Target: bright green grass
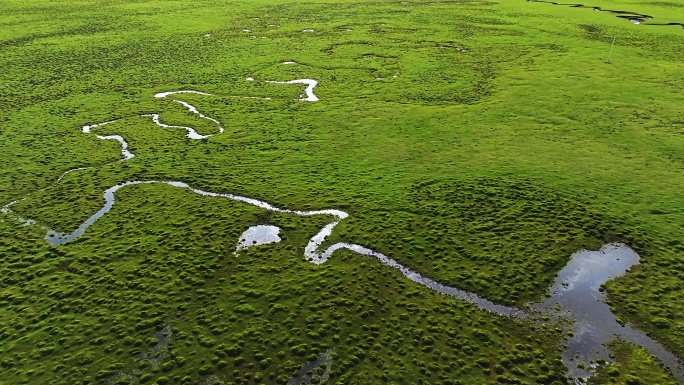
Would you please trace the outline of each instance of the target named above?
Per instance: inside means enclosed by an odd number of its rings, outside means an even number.
[[[639,347],[623,341],[615,341],[610,344],[618,364],[611,365],[601,365],[596,376],[589,381],[589,385],[614,384],[623,384],[634,385],[649,384],[656,385],[677,384],[671,378],[663,374],[659,363],[652,358],[649,354]]]
[[[5,203],[50,184],[63,172],[74,167],[99,166],[120,158],[117,143],[81,133],[81,125],[157,111],[168,124],[194,125],[201,134],[215,129],[168,100],[153,99],[154,92],[193,88],[215,96],[179,95],[225,125],[227,133],[202,141],[187,141],[184,131],[162,130],[145,118],[131,117],[93,132],[124,135],[137,157],[128,162],[82,171],[15,206],[17,212],[67,233],[102,206],[102,190],[130,179],[179,179],[202,189],[247,195],[293,209],[339,208],[350,213],[333,237],[379,250],[430,277],[502,303],[519,304],[538,300],[573,251],[609,240],[624,240],[643,256],[637,271],[608,285],[612,305],[622,318],[640,326],[682,358],[684,353],[681,227],[684,106],[684,30],[678,27],[637,26],[601,11],[508,0],[497,2],[420,3],[378,2],[196,2],[36,2],[2,1],[0,36],[0,202]],[[115,251],[119,258],[138,264],[142,254],[132,245],[140,234],[110,227],[127,210],[143,205],[131,220],[152,216],[146,223],[127,222],[137,231],[152,231],[164,221],[139,198],[123,201],[77,243],[56,248],[65,262],[87,257],[102,258]],[[43,291],[37,283],[24,283],[22,277],[43,264],[30,258],[18,265],[14,259],[41,252],[46,247],[8,221],[3,232],[3,276],[18,275],[1,290]],[[225,205],[223,225],[233,228],[230,239],[194,234],[178,256],[192,253],[216,262],[211,270],[226,269],[238,234],[257,219],[236,215],[244,207]],[[252,266],[254,277],[236,277],[238,284],[267,273],[260,270],[294,262],[302,280],[313,281],[344,259],[339,254],[317,269],[300,262],[303,247],[250,250],[249,254],[263,263]],[[684,21],[684,8],[670,2],[596,1],[588,4],[651,14],[656,22]],[[71,383],[80,368],[57,349],[46,357],[44,378]],[[3,357],[14,357],[19,374],[0,377],[6,383],[30,382],[26,374],[40,359],[25,352],[30,348],[3,344]],[[304,87],[268,84],[263,81],[302,78],[317,78],[319,103],[294,102]],[[190,232],[183,223],[157,238],[140,242],[164,250]],[[96,350],[97,361],[82,366],[90,375],[119,362]],[[64,325],[49,316],[46,326],[31,332],[34,345]],[[178,302],[160,296],[150,301],[164,305],[154,318],[168,319]],[[379,374],[365,356],[345,373],[357,378],[366,370]],[[134,327],[125,304],[116,303],[111,310],[128,329]],[[8,307],[4,319],[32,320],[23,306]],[[149,286],[164,283],[182,272],[171,269],[149,279]],[[186,367],[198,379],[198,370],[210,356],[200,352]],[[415,383],[421,366],[407,359],[405,381]],[[313,235],[317,218],[297,219],[308,228],[301,240]],[[480,371],[450,376],[468,383],[482,375]],[[521,337],[513,331],[499,343],[513,347]],[[182,205],[166,201],[177,218],[187,214]],[[66,378],[46,368],[61,362],[67,369]],[[191,226],[210,227],[211,220],[198,216]],[[617,37],[611,65],[605,62],[613,37]],[[230,96],[273,97],[272,101],[237,99]],[[141,340],[152,335],[150,327],[134,332]],[[71,306],[63,314],[86,322]],[[242,326],[227,326],[226,333],[242,333]],[[119,332],[106,329],[103,337],[114,340]],[[183,320],[189,335],[197,321]],[[539,348],[554,351],[552,338]],[[352,265],[361,257],[349,254],[345,260]],[[288,283],[271,291],[286,291],[295,285]],[[74,355],[89,339],[74,343]],[[165,187],[154,186],[149,193],[160,194]],[[343,282],[356,291],[351,275]],[[404,290],[422,290],[406,281]],[[279,64],[291,60],[302,64],[293,67]],[[136,307],[141,298],[128,294]],[[67,339],[78,335],[65,329]],[[404,312],[392,309],[390,318]]]

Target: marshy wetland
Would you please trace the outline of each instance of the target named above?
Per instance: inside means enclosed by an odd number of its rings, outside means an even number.
[[[369,384],[564,384],[575,381],[597,384],[682,384],[680,361],[684,354],[682,211],[684,100],[683,6],[675,2],[620,0],[591,2],[595,10],[629,10],[629,15],[516,0],[417,2],[288,2],[269,0],[244,2],[90,1],[3,1],[0,17],[0,141],[0,320],[0,384]],[[613,16],[643,16],[638,25]],[[610,65],[605,62],[614,40]]]
[[[559,3],[550,1],[538,0],[526,0],[532,2],[544,3],[563,6],[568,6],[572,8],[584,8],[591,9],[595,11],[607,12],[613,14],[617,17],[623,19],[628,20],[635,24],[640,24],[653,19],[653,16],[624,10],[604,9],[602,7],[594,6],[589,6],[577,3]],[[651,22],[646,25],[663,26],[680,26],[684,28],[684,23],[680,22],[659,23]],[[669,5],[677,6],[676,2]]]

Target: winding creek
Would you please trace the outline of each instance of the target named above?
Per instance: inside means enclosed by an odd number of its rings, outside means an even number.
[[[628,324],[623,326],[618,323],[604,300],[604,295],[599,289],[601,284],[628,271],[630,267],[638,263],[639,257],[633,250],[622,244],[610,244],[598,251],[581,251],[573,255],[569,263],[559,274],[551,290],[551,296],[541,303],[530,305],[529,309],[520,309],[493,303],[473,293],[441,284],[410,269],[386,255],[361,245],[341,242],[322,248],[326,239],[340,222],[349,216],[346,212],[334,209],[305,211],[280,208],[264,201],[228,193],[206,191],[195,188],[182,181],[155,180],[147,181],[136,180],[120,183],[105,190],[103,196],[106,204],[71,233],[62,234],[44,225],[46,241],[54,245],[63,245],[84,234],[88,228],[113,208],[117,191],[128,186],[143,184],[163,184],[188,190],[198,195],[241,202],[273,212],[294,214],[300,216],[327,216],[333,219],[310,239],[304,250],[305,259],[316,264],[325,263],[335,251],[343,249],[374,258],[383,264],[397,270],[411,281],[441,293],[470,303],[489,312],[514,319],[537,319],[541,315],[550,317],[557,321],[568,319],[575,321],[569,326],[573,334],[566,342],[563,358],[571,377],[583,379],[590,375],[589,369],[578,369],[577,363],[582,362],[586,368],[590,368],[593,362],[599,359],[610,361],[609,350],[604,344],[615,337],[619,337],[643,347],[662,362],[674,375],[679,382],[684,384],[684,372],[677,358],[648,336]],[[280,228],[269,225],[259,225],[248,228],[241,236],[235,248],[236,255],[245,248],[280,242]],[[151,118],[153,123],[162,128],[185,130],[189,139],[204,139],[223,133],[224,129],[219,121],[204,115],[192,105],[184,101],[173,99],[194,114],[215,124],[218,130],[216,134],[200,135],[192,127],[168,125],[161,122],[159,114],[139,115]],[[298,79],[284,82],[269,81],[278,84],[306,84],[305,94],[299,101],[315,102],[320,99],[313,93],[318,81],[310,79]],[[100,140],[117,140],[121,145],[122,158],[115,162],[124,162],[136,156],[128,150],[128,143],[120,135],[96,136]],[[10,208],[19,201],[13,201],[0,208],[1,213],[13,216],[26,225],[37,224],[36,220],[23,218]],[[210,94],[197,91],[183,90],[156,94],[155,98],[165,98],[176,95],[189,93],[210,96]],[[114,120],[82,127],[82,133],[92,134],[92,130],[119,121]],[[83,167],[67,171],[54,183],[59,183],[67,174],[89,168]],[[331,352],[327,352],[319,360],[330,362]],[[31,193],[20,200],[28,199]]]
[[[618,10],[604,9],[598,6],[589,6],[577,3],[559,3],[551,1],[541,0],[527,0],[527,2],[536,3],[544,3],[562,6],[568,6],[572,8],[585,8],[592,9],[595,11],[607,12],[615,15],[616,17],[628,20],[635,24],[640,24],[652,19],[653,19],[653,16],[636,12]],[[663,23],[652,23],[650,22],[644,25],[656,26],[680,26],[684,29],[684,23],[677,22]]]

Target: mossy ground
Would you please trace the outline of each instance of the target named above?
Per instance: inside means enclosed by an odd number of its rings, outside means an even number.
[[[464,384],[481,381],[560,382],[564,373],[554,343],[557,337],[482,311],[407,281],[399,272],[387,269],[377,261],[351,253],[341,253],[324,265],[312,265],[300,257],[309,235],[326,221],[281,214],[270,215],[225,199],[199,198],[189,191],[167,186],[132,186],[121,191],[119,204],[93,231],[73,243],[69,249],[48,246],[31,229],[0,222],[4,238],[19,233],[23,241],[4,244],[8,251],[3,259],[3,317],[2,340],[6,348],[2,363],[5,381],[12,383],[105,383],[137,369],[141,369],[143,382],[153,382],[164,376],[172,383],[200,383],[212,375],[236,383],[285,383],[308,358],[329,349],[334,350],[331,378],[344,383],[422,383]],[[247,250],[234,257],[232,253],[243,224],[266,221],[284,228],[282,243]],[[155,346],[154,329],[170,324],[173,332],[171,348],[158,365],[132,358]]]
[[[655,360],[645,351],[641,348],[632,344],[622,341],[613,341],[610,345],[615,357],[617,363],[612,365],[600,365],[595,376],[588,383],[588,385],[619,384],[634,385],[649,384],[656,385],[677,384],[674,380],[665,374],[660,363]]]
[[[519,305],[539,299],[574,250],[622,240],[641,254],[643,263],[633,272],[607,285],[611,304],[622,319],[643,328],[680,357],[684,357],[682,270],[682,197],[684,29],[633,24],[602,12],[514,0],[491,2],[233,2],[104,1],[62,2],[5,0],[0,17],[0,200],[3,204],[49,185],[13,209],[62,232],[70,232],[103,205],[102,190],[127,180],[181,180],[201,189],[246,195],[292,209],[343,209],[350,214],[332,237],[376,249],[430,277],[499,302]],[[141,349],[159,323],[171,322],[179,331],[169,357],[184,356],[186,364],[154,376],[190,376],[193,383],[215,371],[232,381],[262,371],[265,383],[288,373],[308,355],[335,347],[337,378],[359,383],[386,381],[373,377],[385,372],[396,383],[461,381],[467,383],[495,381],[501,364],[504,376],[525,382],[559,373],[555,337],[528,340],[526,326],[505,321],[405,282],[398,274],[358,255],[341,253],[319,267],[301,261],[304,242],[325,222],[325,218],[283,218],[222,200],[218,202],[160,184],[122,189],[115,209],[72,244],[49,248],[36,228],[20,228],[7,216],[2,224],[2,370],[0,381],[7,383],[74,383],[132,366],[131,349]],[[163,130],[137,114],[160,113],[165,123],[195,126],[203,134],[216,129],[169,100],[154,99],[155,92],[192,88],[215,96],[179,95],[225,125],[227,133],[201,141],[187,140],[183,130]],[[237,261],[230,255],[241,231],[262,221],[274,221],[293,232],[282,244],[249,250]],[[684,8],[673,2],[599,1],[588,4],[651,14],[654,22],[684,21]],[[319,103],[297,102],[303,86],[267,84],[265,80],[317,79]],[[94,134],[124,135],[136,157],[128,162],[102,166],[121,157],[117,142],[96,140]],[[358,297],[373,309],[372,322],[342,310],[341,301]],[[471,356],[444,341],[470,338],[475,329],[486,331],[491,343],[469,343]],[[510,351],[529,356],[517,375],[503,364]],[[239,367],[221,352],[243,340]],[[270,304],[282,304],[289,316],[269,324]],[[317,337],[308,335],[307,316],[329,326]],[[82,134],[80,126],[116,118],[122,121]],[[319,287],[335,305],[320,308],[311,288]],[[382,345],[376,356],[355,354],[361,343]],[[434,331],[435,348],[424,351],[421,338]],[[93,166],[51,185],[65,170]],[[448,354],[445,362],[431,368],[435,352]],[[461,317],[458,337],[443,335]],[[611,65],[604,63],[611,43],[617,37]],[[253,306],[254,312],[234,314],[240,305]],[[490,360],[490,369],[475,366],[479,358]],[[251,288],[263,292],[254,298],[240,291]],[[290,348],[307,344],[302,358]],[[419,311],[393,305],[413,302]],[[546,354],[543,363],[533,356],[536,349]],[[242,99],[233,96],[270,97],[274,100]],[[389,349],[398,331],[404,340]]]

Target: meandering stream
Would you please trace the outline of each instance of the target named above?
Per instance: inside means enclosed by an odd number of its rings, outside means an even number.
[[[527,0],[527,2],[544,3],[563,6],[568,6],[574,8],[587,8],[592,9],[595,11],[608,12],[616,15],[616,17],[628,20],[636,24],[644,23],[645,21],[653,19],[653,16],[648,15],[635,12],[618,10],[604,9],[602,7],[594,6],[588,6],[583,4],[573,3],[559,3],[551,1],[541,0]],[[684,23],[674,22],[668,23],[649,23],[644,25],[657,26],[680,26],[684,29]]]
[[[622,326],[618,324],[598,289],[602,283],[624,273],[639,260],[635,252],[623,245],[608,245],[599,251],[584,251],[574,254],[566,267],[561,271],[552,289],[552,296],[542,303],[531,305],[531,312],[525,310],[493,303],[473,293],[441,284],[410,269],[386,255],[361,245],[341,242],[322,248],[326,239],[340,222],[349,216],[346,212],[334,209],[306,211],[281,208],[264,201],[229,193],[206,191],[195,188],[182,181],[155,180],[147,181],[135,180],[121,183],[106,189],[103,195],[106,204],[71,233],[62,234],[45,226],[47,242],[54,245],[63,245],[83,235],[89,227],[113,208],[117,191],[128,186],[143,184],[163,184],[188,190],[199,195],[242,202],[268,211],[305,216],[329,216],[332,220],[310,239],[304,250],[305,259],[316,264],[325,263],[335,251],[343,249],[374,258],[387,266],[397,270],[410,280],[443,294],[466,301],[492,313],[516,319],[532,318],[539,313],[558,318],[569,318],[575,320],[573,328],[574,336],[567,341],[568,346],[563,355],[563,359],[572,377],[586,378],[590,373],[586,370],[581,370],[575,365],[579,360],[587,365],[598,359],[610,360],[607,349],[603,344],[616,336],[622,337],[643,347],[660,360],[673,372],[678,381],[684,384],[684,375],[677,358],[648,336],[628,325]],[[244,248],[279,242],[280,229],[274,226],[259,225],[248,228],[242,235],[236,246],[236,255]],[[204,115],[192,105],[183,101],[173,99],[192,113],[215,124],[218,130],[216,134],[200,135],[192,127],[168,125],[161,122],[159,114],[140,115],[152,118],[152,122],[165,129],[183,129],[189,139],[204,139],[223,133],[224,129],[219,121]],[[302,101],[315,102],[319,100],[313,92],[318,83],[311,79],[299,79],[285,82],[271,82],[281,84],[303,84],[307,86]],[[124,162],[136,156],[128,150],[128,143],[120,135],[96,136],[100,140],[117,140],[121,145],[122,159],[115,162]],[[36,224],[36,220],[23,218],[11,210],[17,200],[2,207],[1,212],[15,217],[27,225]],[[188,90],[157,93],[157,98],[189,93],[210,96],[206,93]],[[118,121],[114,120],[82,127],[82,132],[89,134],[95,129]],[[66,171],[55,183],[59,182],[68,174],[88,167]],[[561,310],[556,310],[556,304],[560,304]],[[27,199],[31,194],[21,199]]]

